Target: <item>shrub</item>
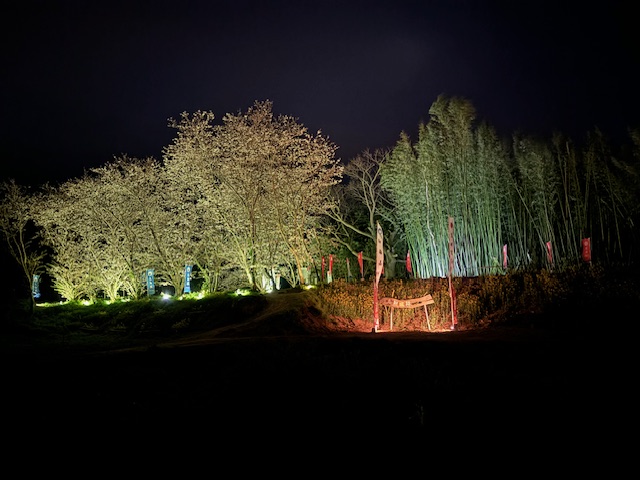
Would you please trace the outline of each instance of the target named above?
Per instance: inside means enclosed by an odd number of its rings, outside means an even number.
[[[489,324],[516,321],[520,317],[528,317],[544,313],[560,316],[567,312],[600,308],[604,299],[612,303],[618,298],[635,298],[639,296],[635,280],[619,273],[612,278],[597,266],[581,265],[556,272],[551,270],[525,271],[476,277],[456,277],[452,280],[456,295],[456,303],[459,329],[475,328]],[[409,280],[403,279],[387,280],[381,279],[378,290],[378,299],[389,297],[400,299],[418,298],[428,294],[432,295],[435,304],[427,306],[428,322],[423,308],[409,309],[394,309],[391,326],[391,313],[389,307],[380,307],[379,317],[381,329],[393,327],[393,330],[449,330],[452,323],[448,278],[434,278]],[[373,329],[373,284],[369,282],[348,283],[342,279],[328,284],[321,285],[312,292],[328,317],[337,317],[364,322],[364,331]]]

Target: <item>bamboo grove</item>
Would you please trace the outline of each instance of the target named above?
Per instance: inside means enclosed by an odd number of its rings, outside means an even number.
[[[563,268],[581,261],[581,242],[584,237],[591,240],[594,258],[602,265],[629,265],[637,255],[638,175],[639,134],[632,130],[633,152],[625,158],[616,156],[598,130],[588,134],[586,146],[579,151],[570,139],[558,134],[548,141],[514,133],[510,142],[498,137],[494,129],[485,123],[476,124],[476,112],[470,101],[461,98],[441,96],[431,105],[429,123],[420,125],[417,141],[413,144],[408,136],[403,134],[382,169],[381,184],[393,197],[400,216],[416,276],[421,278],[442,277],[448,274],[448,217],[454,218],[455,258],[453,276],[474,276],[505,272],[503,250],[506,246],[509,269]]]
[[[186,264],[192,264],[206,292],[244,284],[261,291],[280,274],[292,287],[305,283],[305,273],[329,253],[345,256],[374,249],[376,220],[385,228],[385,278],[399,274],[408,250],[415,278],[445,277],[448,273],[448,217],[454,218],[455,258],[453,276],[467,277],[503,273],[515,269],[560,269],[581,261],[581,239],[590,238],[595,261],[603,265],[628,265],[636,261],[639,182],[640,131],[630,130],[630,148],[614,150],[598,130],[588,133],[584,147],[559,133],[549,140],[513,133],[510,139],[501,138],[489,124],[476,121],[476,111],[469,100],[442,95],[430,106],[428,122],[420,125],[415,141],[403,132],[394,147],[365,162],[361,156],[344,163],[334,157],[337,147],[319,132],[313,136],[291,116],[273,116],[271,102],[257,102],[246,112],[225,115],[221,125],[213,125],[213,113],[199,111],[168,123],[178,134],[163,151],[163,161],[122,157],[57,186],[45,185],[35,194],[7,181],[0,188],[0,227],[11,254],[24,270],[25,279],[46,271],[56,292],[65,299],[139,297],[145,293],[141,274],[151,266],[161,281],[182,293]],[[509,254],[505,269],[504,248]],[[547,246],[553,247],[552,261]]]
[[[263,292],[268,287],[263,282],[281,276],[293,286],[302,282],[301,273],[318,241],[318,220],[328,207],[328,189],[340,181],[342,167],[334,155],[336,147],[319,133],[313,136],[291,116],[274,116],[271,102],[256,102],[248,111],[225,115],[220,125],[213,125],[213,112],[183,113],[179,120],[170,119],[169,125],[178,131],[173,143],[164,149],[162,162],[152,158],[140,159],[124,156],[57,186],[44,185],[41,192],[31,195],[14,183],[5,183],[2,210],[10,220],[15,204],[28,206],[27,214],[37,230],[39,243],[49,256],[46,270],[55,291],[65,300],[139,298],[149,291],[143,277],[151,268],[159,284],[172,287],[176,295],[184,293],[186,265],[191,265],[197,274],[201,291],[209,292],[240,286]],[[8,219],[0,228],[10,234],[23,235]]]

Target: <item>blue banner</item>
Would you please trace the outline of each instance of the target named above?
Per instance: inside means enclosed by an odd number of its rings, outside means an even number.
[[[190,283],[192,269],[192,265],[185,265],[185,280],[184,293],[189,293],[191,292]]]
[[[39,283],[40,285],[40,275],[33,275],[32,289],[32,293],[34,298],[38,298],[41,297]]]
[[[146,272],[147,294],[150,296],[155,294],[154,273],[154,269],[147,269]]]

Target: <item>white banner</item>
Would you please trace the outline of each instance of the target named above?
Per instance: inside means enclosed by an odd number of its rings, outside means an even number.
[[[376,284],[378,284],[381,275],[383,271],[384,260],[383,243],[383,231],[378,221],[377,224],[377,234],[376,257]]]

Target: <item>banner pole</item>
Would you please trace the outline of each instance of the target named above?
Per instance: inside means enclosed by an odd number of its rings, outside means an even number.
[[[373,301],[374,327],[373,329],[374,333],[378,331],[379,327],[379,317],[378,294],[378,285],[380,277],[382,273],[384,262],[383,239],[383,232],[379,222],[376,222],[377,226],[376,253],[376,264],[374,284],[373,295]]]

